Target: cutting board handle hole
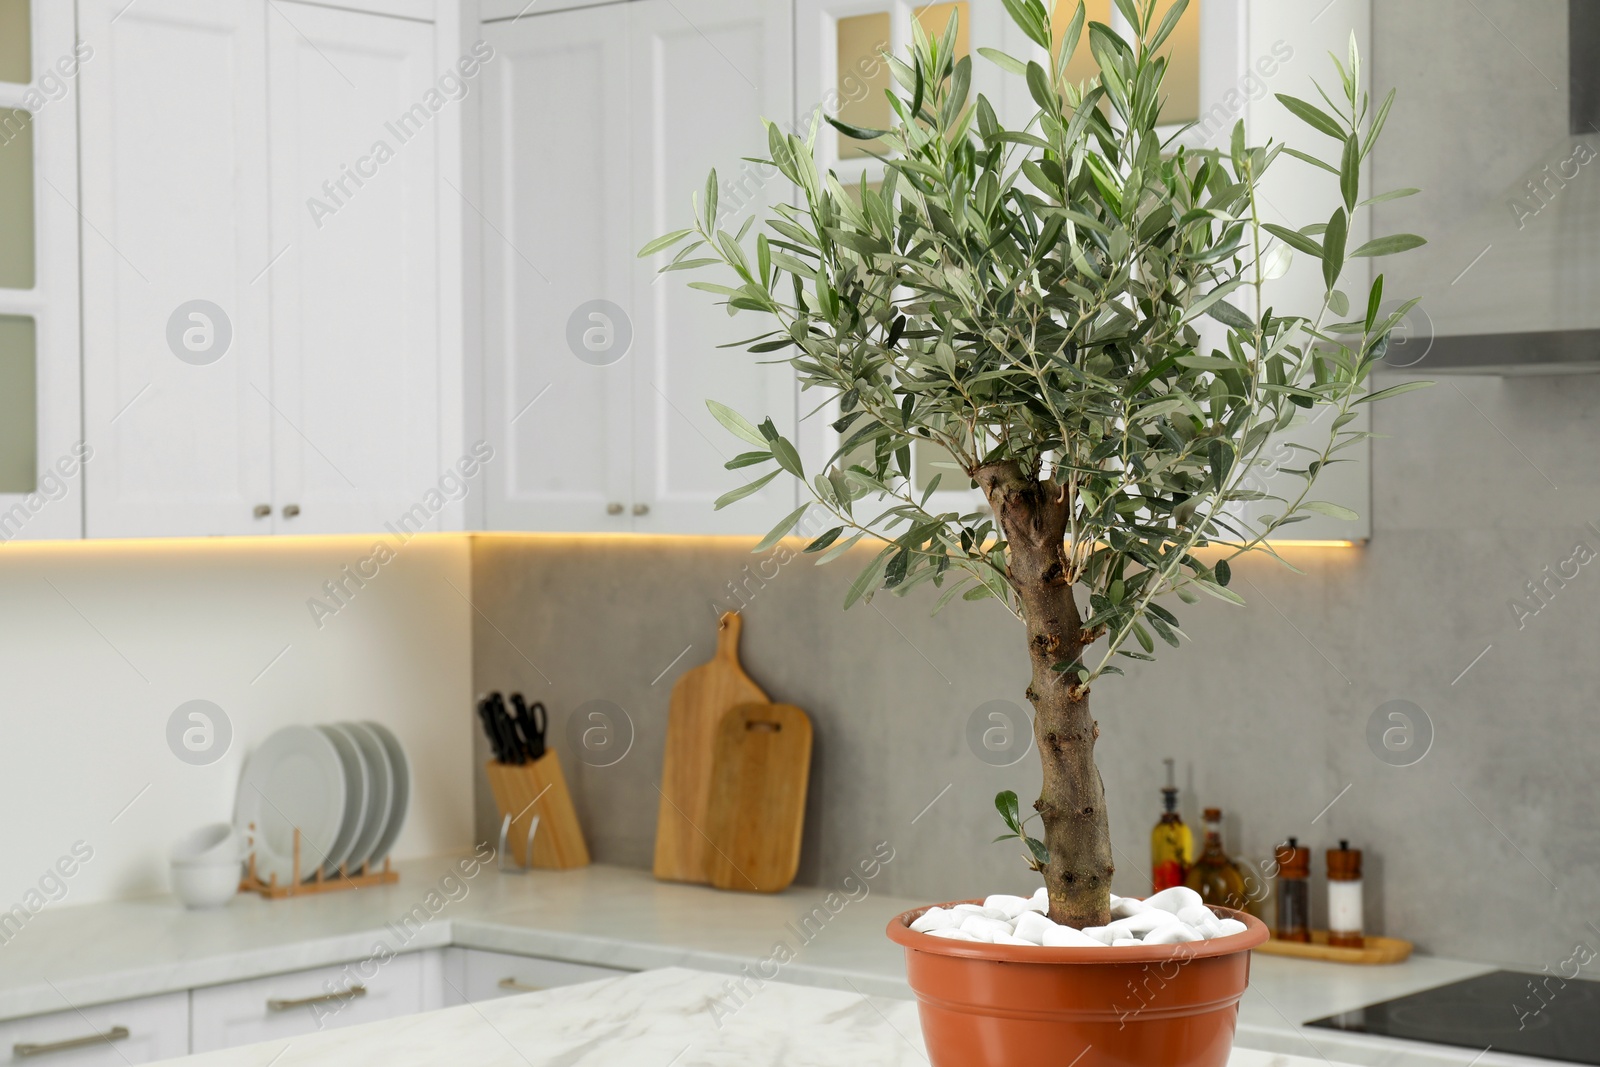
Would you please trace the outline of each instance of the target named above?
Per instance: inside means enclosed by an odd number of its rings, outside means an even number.
[[[777,722],[751,721],[746,724],[747,731],[758,731],[774,733],[782,731],[782,724]]]

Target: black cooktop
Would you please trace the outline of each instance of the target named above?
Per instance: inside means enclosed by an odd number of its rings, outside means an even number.
[[[1588,1065],[1600,1065],[1600,982],[1562,976],[1561,968],[1539,973],[1497,971],[1308,1023],[1314,1027],[1473,1048]]]

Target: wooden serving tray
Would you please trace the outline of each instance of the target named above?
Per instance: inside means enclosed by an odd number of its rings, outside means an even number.
[[[1407,940],[1368,935],[1362,948],[1338,947],[1327,945],[1328,931],[1316,930],[1311,935],[1313,940],[1309,943],[1280,940],[1274,937],[1253,950],[1264,954],[1351,964],[1372,965],[1400,963],[1410,956],[1414,946]]]

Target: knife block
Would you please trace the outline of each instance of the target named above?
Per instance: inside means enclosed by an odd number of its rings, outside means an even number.
[[[570,869],[588,865],[591,860],[556,750],[550,749],[539,760],[522,765],[504,764],[491,760],[486,765],[486,775],[502,819],[508,815],[512,817],[508,846],[517,865],[548,869]],[[527,856],[528,829],[535,815],[541,820],[532,845],[532,857]]]

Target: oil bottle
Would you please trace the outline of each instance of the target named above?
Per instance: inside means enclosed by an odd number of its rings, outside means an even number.
[[[1193,854],[1193,840],[1191,832],[1177,811],[1178,790],[1175,783],[1175,761],[1170,758],[1164,760],[1168,784],[1162,788],[1164,811],[1151,833],[1152,893],[1184,884]]]
[[[1222,842],[1222,810],[1217,808],[1205,808],[1204,813],[1204,842],[1203,851],[1186,877],[1185,884],[1199,893],[1205,903],[1243,910],[1247,900],[1243,878],[1224,850]]]

